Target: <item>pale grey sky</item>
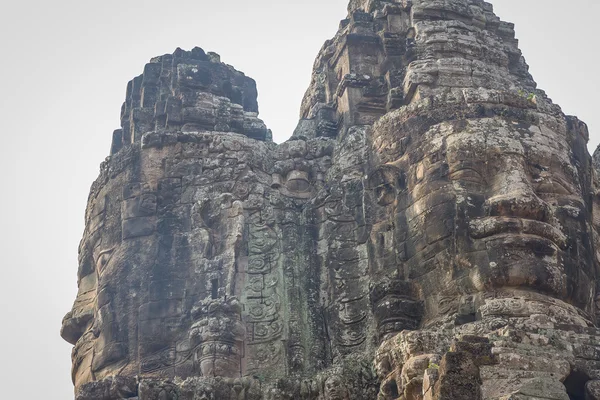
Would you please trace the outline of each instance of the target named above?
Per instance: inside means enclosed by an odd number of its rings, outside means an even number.
[[[76,293],[77,249],[83,226],[83,217],[89,188],[98,173],[98,165],[108,153],[112,131],[118,127],[120,108],[127,81],[142,72],[144,64],[153,56],[198,46],[221,54],[223,60],[257,80],[261,115],[279,143],[291,135],[297,122],[300,100],[309,82],[313,60],[323,42],[335,33],[339,20],[345,16],[346,0],[231,0],[227,1],[147,0],[21,0],[4,3],[0,17],[1,73],[0,119],[3,123],[1,168],[4,182],[0,203],[2,230],[3,275],[0,281],[0,305],[3,319],[0,337],[4,362],[0,368],[3,394],[7,398],[62,400],[72,398],[70,375],[70,346],[58,337],[62,316],[69,310]],[[600,43],[596,19],[600,12],[598,0],[495,0],[496,13],[505,20],[515,22],[520,44],[538,84],[568,113],[577,115],[590,126],[592,149],[600,142],[600,112],[596,95],[600,92],[598,70]]]

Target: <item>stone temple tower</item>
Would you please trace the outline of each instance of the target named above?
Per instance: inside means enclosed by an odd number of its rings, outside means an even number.
[[[277,146],[258,114],[256,82],[201,48],[155,57],[129,85],[121,113],[121,127],[113,133],[111,151],[90,191],[84,236],[79,249],[78,296],[63,321],[61,336],[74,345],[72,374],[76,400],[290,400],[419,400],[600,399],[600,332],[597,327],[600,208],[600,163],[587,152],[587,125],[564,113],[536,85],[515,39],[514,26],[496,17],[491,4],[481,0],[352,0],[335,37],[325,42],[316,59],[310,85],[302,101],[299,124],[288,141]]]

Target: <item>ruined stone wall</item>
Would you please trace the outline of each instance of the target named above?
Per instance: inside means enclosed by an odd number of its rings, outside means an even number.
[[[299,124],[290,140],[277,146],[258,114],[255,82],[200,48],[157,57],[128,86],[120,130],[114,132],[111,153],[91,191],[86,214],[86,228],[80,249],[79,295],[63,322],[62,336],[73,345],[73,377],[77,400],[153,399],[364,399],[443,400],[458,399],[600,399],[600,364],[597,317],[599,199],[597,158],[587,153],[588,128],[574,117],[566,116],[535,83],[520,52],[512,24],[498,20],[490,3],[479,0],[352,1],[335,37],[326,42],[316,58],[311,83],[302,101]]]

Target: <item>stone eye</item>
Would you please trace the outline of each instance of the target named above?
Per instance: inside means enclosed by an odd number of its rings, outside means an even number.
[[[569,189],[570,185],[565,181],[557,176],[555,176],[546,168],[540,167],[532,168],[531,179],[533,186],[537,194],[549,194],[568,195],[572,195],[573,193],[571,189]]]
[[[112,256],[113,252],[112,248],[111,250],[106,250],[100,253],[96,258],[96,270],[98,274],[101,274],[105,268]]]

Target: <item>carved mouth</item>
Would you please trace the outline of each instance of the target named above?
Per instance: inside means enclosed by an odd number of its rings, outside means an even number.
[[[75,344],[72,351],[72,368],[71,370],[72,380],[75,385],[76,381],[76,377],[78,376],[80,368],[86,368],[85,364],[84,366],[85,359],[91,355],[93,350],[93,343],[89,335],[92,333],[89,331],[83,334]]]
[[[535,220],[507,217],[488,217],[475,220],[470,222],[470,234],[472,238],[479,239],[487,238],[498,235],[505,235],[509,234],[522,235],[525,237],[536,237],[551,241],[561,250],[565,250],[567,246],[567,236],[557,228],[547,223]]]

